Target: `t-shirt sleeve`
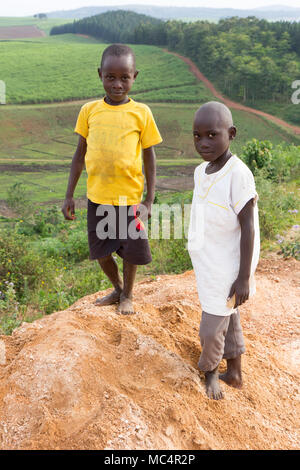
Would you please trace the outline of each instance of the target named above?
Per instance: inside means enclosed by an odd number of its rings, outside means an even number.
[[[258,196],[256,191],[254,178],[252,173],[247,166],[238,169],[240,170],[233,173],[231,188],[231,207],[237,216],[249,200],[254,199],[255,204],[258,199]]]
[[[146,110],[145,119],[145,125],[142,131],[141,136],[141,140],[142,148],[145,149],[158,144],[162,142],[162,138],[158,129],[151,111],[147,106]]]
[[[87,138],[88,134],[88,122],[87,109],[85,105],[83,105],[79,113],[74,131],[75,133],[79,134],[85,138]]]

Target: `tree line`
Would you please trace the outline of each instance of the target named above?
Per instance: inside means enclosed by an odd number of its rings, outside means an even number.
[[[146,15],[139,14],[129,11],[118,10],[116,11],[111,11],[101,14],[85,18],[63,25],[53,27],[50,32],[50,35],[64,34],[68,33],[85,34],[101,39],[108,42],[129,43],[135,43],[135,31],[139,24],[143,24],[146,26],[150,24],[156,25],[154,24],[164,23],[160,20]]]
[[[73,23],[53,28],[50,34],[78,33],[88,34],[110,42],[125,42],[135,44],[148,44],[167,47],[170,51],[175,51],[192,59],[203,73],[224,93],[231,97],[245,101],[266,100],[281,101],[289,101],[292,92],[291,85],[293,81],[300,80],[300,23],[284,21],[271,22],[253,17],[244,18],[234,17],[220,20],[217,24],[206,21],[187,22],[179,21],[162,21],[148,16],[126,11],[112,11],[77,21]]]

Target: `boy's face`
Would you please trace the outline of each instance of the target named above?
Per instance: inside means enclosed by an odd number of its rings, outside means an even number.
[[[128,101],[127,95],[131,88],[135,80],[138,73],[135,69],[134,61],[131,55],[118,56],[108,55],[105,59],[101,69],[98,69],[99,76],[103,84],[108,102],[115,104],[121,104]]]
[[[216,112],[207,110],[206,112],[197,113],[194,120],[193,132],[194,138],[194,144],[197,151],[205,161],[213,162],[225,153],[229,147],[231,141],[236,136],[236,128],[233,126],[228,127],[228,122],[222,119],[222,115]]]

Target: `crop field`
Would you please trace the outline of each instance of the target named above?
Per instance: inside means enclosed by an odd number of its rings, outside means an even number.
[[[30,38],[41,37],[45,36],[45,33],[41,30],[39,29],[35,26],[26,25],[24,26],[16,26],[4,27],[0,27],[0,40],[6,39],[25,38]]]
[[[71,39],[72,34],[65,39],[48,37],[43,40],[19,41],[0,41],[0,62],[1,78],[6,84],[6,102],[14,104],[20,103],[24,104],[28,103],[51,102],[94,97],[102,93],[103,89],[97,73],[102,52],[107,45],[83,40],[87,38],[78,37],[79,41]],[[173,99],[185,102],[184,95],[181,100],[181,90],[177,93],[175,87],[196,86],[195,90],[190,89],[195,100],[200,98],[202,88],[197,84],[194,76],[180,59],[167,54],[157,47],[134,45],[133,48],[136,55],[139,74],[132,91],[132,95],[159,91],[159,99],[163,101]],[[209,93],[205,92],[208,98]]]
[[[39,29],[43,31],[48,35],[52,27],[72,21],[74,19],[69,19],[57,18],[59,19],[51,18],[41,19],[28,16],[29,17],[0,17],[0,27],[28,26],[34,26]]]

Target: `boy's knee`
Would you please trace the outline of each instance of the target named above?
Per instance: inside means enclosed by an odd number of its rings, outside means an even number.
[[[100,258],[98,258],[98,261],[100,265],[107,262],[108,261],[112,260],[113,258],[111,254],[108,255]]]
[[[203,330],[202,331],[200,327],[199,335],[201,342],[212,343],[215,341],[217,336],[214,331],[209,331]]]

